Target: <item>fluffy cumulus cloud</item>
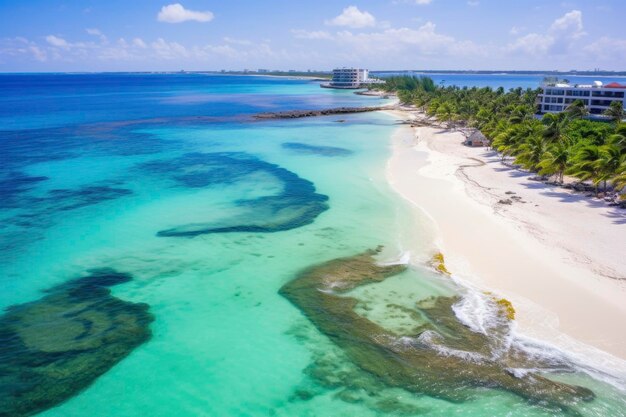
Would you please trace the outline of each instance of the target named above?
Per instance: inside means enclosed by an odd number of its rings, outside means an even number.
[[[606,60],[612,60],[617,56],[626,57],[626,39],[617,39],[605,36],[583,47],[583,51],[587,54]]]
[[[144,49],[147,48],[147,44],[140,38],[134,38],[132,41],[133,46]]]
[[[292,30],[293,36],[298,39],[305,39],[332,42],[334,47],[341,59],[359,62],[369,62],[387,60],[392,63],[401,57],[407,61],[417,62],[427,59],[433,62],[441,58],[456,57],[473,58],[486,56],[487,49],[467,40],[459,40],[452,36],[438,32],[436,24],[429,21],[415,28],[411,27],[383,27],[379,24],[376,29],[365,31],[356,31],[345,29],[332,33],[325,31],[310,31],[299,29]]]
[[[23,37],[0,38],[0,67],[18,70],[22,68],[76,70],[88,69],[137,70],[161,68],[166,69],[209,69],[259,67],[328,69],[335,65],[361,65],[373,68],[424,68],[477,69],[510,68],[539,69],[554,68],[569,69],[581,62],[608,69],[622,69],[626,62],[626,37],[618,35],[587,34],[581,10],[572,10],[547,22],[542,30],[531,31],[521,25],[511,28],[509,41],[496,39],[480,43],[442,31],[434,22],[423,20],[402,26],[394,26],[392,22],[379,21],[371,13],[349,5],[337,16],[324,22],[326,26],[292,29],[291,36],[278,40],[232,37],[224,33],[209,40],[193,42],[159,36],[117,38],[111,33],[109,38],[98,28],[90,27],[73,39],[55,31],[45,37],[28,39]],[[165,22],[208,21],[214,16],[210,13],[188,10],[176,2],[162,8],[158,19]],[[464,4],[478,3],[478,0],[464,0]],[[418,0],[397,0],[415,4]]]
[[[49,35],[45,38],[47,43],[55,47],[62,48],[66,49],[70,47],[70,44],[64,39],[60,37],[53,35]]]
[[[553,44],[554,40],[551,36],[542,34],[532,33],[526,35],[519,37],[513,42],[508,45],[508,49],[513,52],[520,52],[533,55],[546,55]]]
[[[151,47],[157,54],[160,58],[167,59],[171,59],[184,58],[189,56],[189,52],[188,52],[186,47],[176,42],[167,42],[162,38],[158,38],[156,41],[151,43]]]
[[[374,16],[368,12],[359,10],[357,6],[350,6],[345,8],[341,14],[330,20],[326,21],[328,25],[349,27],[352,28],[359,28],[375,26],[376,20]]]
[[[530,33],[519,37],[508,45],[508,49],[513,52],[522,52],[533,55],[564,54],[571,50],[575,43],[586,35],[583,25],[582,12],[578,10],[573,10],[556,19],[545,33]],[[511,34],[518,35],[521,30],[515,27],[511,30]]]
[[[577,39],[585,35],[585,32],[583,31],[582,12],[578,10],[572,10],[554,21],[549,30],[554,34],[565,34],[565,36],[569,36],[575,39]]]
[[[38,45],[34,42],[22,37],[17,37],[0,39],[0,64],[3,60],[2,58],[8,58],[13,59],[21,56],[25,56],[39,62],[46,62],[48,59],[48,55],[45,48]]]
[[[208,22],[212,20],[214,16],[212,12],[208,11],[195,11],[186,9],[179,3],[175,3],[169,5],[163,6],[157,16],[158,21],[169,23],[180,23],[188,21],[204,22]]]
[[[479,55],[483,53],[479,46],[470,41],[460,41],[451,36],[443,34],[437,32],[435,23],[427,22],[416,29],[412,28],[391,28],[381,31],[365,33],[355,33],[348,31],[339,32],[336,37],[337,42],[349,44],[350,48],[374,54],[385,54],[402,52],[414,54],[420,56],[458,56]]]
[[[149,41],[138,37],[130,38],[120,38],[105,43],[97,41],[73,41],[57,35],[49,35],[38,41],[30,40],[22,37],[8,38],[0,38],[0,65],[9,60],[16,62],[46,62],[49,68],[56,65],[68,66],[78,69],[90,68],[97,69],[126,69],[130,68],[145,69],[152,69],[163,66],[167,68],[215,69],[215,65],[236,65],[236,69],[249,66],[251,62],[258,62],[260,66],[279,66],[279,63],[289,62],[294,63],[302,59],[303,53],[292,54],[284,50],[274,50],[268,40],[257,41],[224,37],[221,42],[193,44],[181,43],[161,37]],[[90,30],[84,35],[89,37],[102,35],[101,31]]]
[[[107,43],[108,41],[107,37],[98,29],[96,28],[87,28],[86,31],[89,35],[95,36],[99,38],[102,43]]]

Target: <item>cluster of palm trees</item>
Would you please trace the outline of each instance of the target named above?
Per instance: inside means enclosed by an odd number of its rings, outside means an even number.
[[[426,113],[451,126],[459,124],[478,128],[491,142],[491,146],[501,154],[502,158],[514,158],[515,163],[548,178],[553,177],[562,184],[565,174],[594,184],[598,193],[601,186],[605,192],[610,189],[617,191],[626,188],[626,124],[621,122],[626,116],[622,103],[616,100],[605,113],[608,121],[594,121],[586,119],[588,113],[582,101],[578,100],[570,104],[564,112],[556,114],[546,114],[541,119],[535,116],[537,107],[536,100],[540,90],[516,88],[507,92],[503,89],[481,88],[437,87],[429,77],[406,77],[389,78],[383,89],[396,92],[403,103],[412,104],[423,109]]]

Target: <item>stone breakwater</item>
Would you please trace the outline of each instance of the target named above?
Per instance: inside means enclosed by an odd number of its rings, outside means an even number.
[[[275,112],[261,113],[253,116],[254,119],[262,120],[265,119],[286,119],[325,116],[332,115],[338,115],[369,112],[385,110],[392,110],[396,107],[392,105],[390,106],[360,107],[343,107],[318,110],[299,110],[280,112]]]
[[[578,414],[574,406],[581,401],[592,401],[595,396],[589,389],[548,379],[529,369],[549,369],[556,366],[561,370],[567,369],[567,364],[558,364],[530,355],[512,346],[503,348],[500,343],[492,343],[493,335],[474,332],[458,320],[452,308],[461,298],[440,296],[417,301],[414,310],[417,329],[413,336],[400,336],[356,313],[357,299],[344,295],[349,291],[363,285],[379,282],[404,271],[405,265],[378,265],[374,257],[380,250],[371,250],[351,257],[336,259],[307,269],[280,289],[280,293],[299,309],[319,330],[344,351],[348,358],[361,369],[375,376],[386,385],[455,402],[461,402],[472,398],[472,391],[477,388],[490,388],[508,391],[536,404],[555,410]],[[511,321],[503,314],[494,333],[507,332]],[[522,368],[530,370],[519,375],[510,370]]]

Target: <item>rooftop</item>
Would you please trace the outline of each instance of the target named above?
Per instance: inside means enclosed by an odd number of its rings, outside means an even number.
[[[616,82],[612,82],[608,84],[604,84],[600,81],[594,81],[593,84],[572,84],[565,80],[556,81],[554,80],[544,80],[542,84],[545,87],[570,88],[622,88],[626,89],[626,85]]]

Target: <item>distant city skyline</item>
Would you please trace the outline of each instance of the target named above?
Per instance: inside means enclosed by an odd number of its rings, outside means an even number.
[[[157,2],[153,0],[120,1],[34,0],[26,2],[0,0],[0,71],[143,71],[275,69],[288,70],[328,70],[340,66],[357,66],[377,70],[411,69],[488,70],[626,70],[626,35],[623,30],[623,2],[618,0],[580,1],[521,0],[504,2],[492,0],[370,0],[342,2],[323,0],[305,6],[300,2],[278,0],[265,2],[198,0]]]

